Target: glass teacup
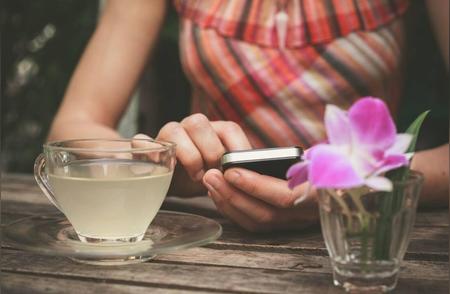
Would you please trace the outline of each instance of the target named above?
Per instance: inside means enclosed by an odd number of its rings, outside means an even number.
[[[146,231],[162,204],[168,190],[176,163],[175,150],[175,144],[148,139],[77,139],[43,144],[44,153],[39,155],[35,162],[34,173],[36,181],[49,200],[66,216],[82,242],[96,243],[103,242],[134,242],[142,240]]]

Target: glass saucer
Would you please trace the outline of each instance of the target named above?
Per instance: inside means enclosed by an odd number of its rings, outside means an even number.
[[[136,263],[148,260],[159,254],[165,253],[175,250],[204,245],[217,239],[222,233],[221,225],[215,221],[201,216],[191,214],[160,210],[148,228],[142,241],[131,243],[85,243],[80,241],[69,221],[61,214],[42,216],[34,216],[21,219],[6,226],[2,229],[2,237],[4,242],[12,247],[42,254],[63,256],[68,257],[78,262],[100,265],[114,265]]]

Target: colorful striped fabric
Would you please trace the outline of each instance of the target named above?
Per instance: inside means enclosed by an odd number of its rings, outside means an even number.
[[[323,114],[325,105],[330,102],[346,109],[357,98],[367,95],[382,97],[389,101],[395,111],[401,83],[401,54],[403,50],[403,25],[400,16],[406,9],[406,1],[330,0],[286,0],[286,11],[289,16],[286,50],[278,48],[273,18],[278,10],[277,1],[265,0],[242,1],[237,0],[195,1],[176,1],[176,6],[182,18],[182,27],[180,38],[182,64],[193,87],[193,112],[202,112],[212,120],[230,120],[239,123],[249,137],[254,147],[265,147],[299,145],[306,148],[324,139]]]
[[[274,16],[282,4],[289,17],[289,22],[287,32],[287,47],[301,47],[305,45],[325,43],[355,31],[368,30],[373,30],[385,25],[405,12],[408,6],[409,0],[246,0],[175,0],[175,5],[179,13],[184,17],[192,20],[203,29],[212,28],[224,36],[242,40],[264,46],[273,47],[278,45]]]

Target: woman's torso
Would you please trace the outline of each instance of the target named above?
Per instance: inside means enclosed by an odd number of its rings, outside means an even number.
[[[403,48],[403,29],[401,16],[407,7],[407,2],[402,0],[381,1],[351,0],[289,0],[283,1],[261,0],[246,1],[240,0],[180,0],[175,2],[182,19],[180,39],[182,64],[192,85],[192,111],[205,113],[211,120],[231,120],[239,123],[249,137],[254,147],[264,147],[297,145],[308,147],[325,139],[323,113],[326,104],[332,103],[346,109],[356,98],[369,95],[381,97],[387,100],[394,110],[400,94],[401,76],[401,59]],[[275,15],[282,10],[288,14],[287,32],[284,47],[279,42]]]

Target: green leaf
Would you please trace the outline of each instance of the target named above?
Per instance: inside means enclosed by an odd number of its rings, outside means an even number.
[[[385,196],[379,203],[379,211],[382,213],[379,219],[376,229],[374,255],[377,260],[385,260],[389,258],[390,246],[393,232],[392,231],[392,222],[394,217],[401,208],[403,200],[403,193],[402,189],[398,189],[398,190],[388,193]],[[418,116],[405,132],[413,136],[413,137],[407,152],[414,152],[415,150],[416,144],[420,129],[429,112],[429,109]],[[407,179],[409,176],[409,167],[402,167],[388,172],[386,176],[393,181],[399,181]]]
[[[407,129],[405,133],[411,134],[412,135],[412,139],[410,144],[406,152],[414,152],[415,150],[416,145],[418,136],[422,125],[430,110],[427,110],[419,115]],[[397,181],[408,178],[409,174],[409,167],[401,167],[394,170],[388,172],[386,175],[388,178],[394,181]]]
[[[418,116],[414,121],[408,128],[405,132],[414,136],[413,137],[407,152],[414,152],[417,140],[420,130],[421,127],[430,110],[427,110]]]

